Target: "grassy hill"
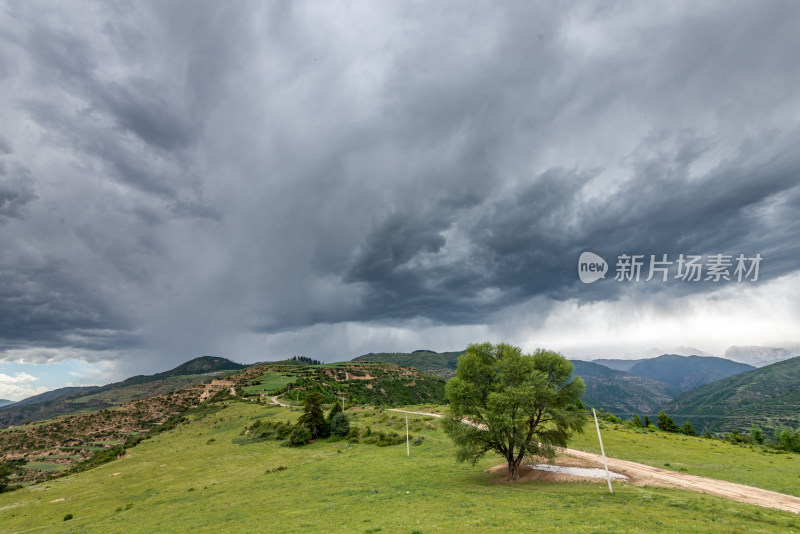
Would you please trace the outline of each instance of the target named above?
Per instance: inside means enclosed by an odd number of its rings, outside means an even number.
[[[463,352],[446,352],[438,353],[427,350],[418,350],[411,353],[371,353],[357,357],[352,359],[353,362],[381,362],[416,368],[438,376],[442,378],[447,379],[455,375],[458,357],[465,353]]]
[[[112,408],[65,416],[14,427],[0,431],[0,461],[28,460],[16,482],[42,481],[51,474],[74,468],[82,463],[91,462],[95,454],[109,454],[136,439],[197,411],[206,412],[204,399],[270,403],[263,395],[276,396],[284,403],[301,404],[309,393],[319,392],[328,403],[345,397],[348,405],[367,403],[377,405],[393,405],[413,403],[439,403],[443,402],[444,380],[418,370],[389,364],[344,362],[337,364],[312,366],[299,364],[291,365],[260,364],[233,374],[217,375],[203,385],[194,385],[165,394],[143,398],[139,396],[151,385],[175,384],[188,377],[174,376],[136,386],[108,390],[71,400],[73,405],[97,403],[105,395],[114,395],[117,401],[121,399],[123,391],[132,400]]]
[[[282,447],[278,441],[242,441],[243,431],[256,420],[295,421],[301,411],[256,403],[221,401],[225,408],[210,414],[187,415],[187,421],[128,450],[126,456],[105,465],[0,496],[0,523],[6,532],[59,531],[119,533],[160,532],[403,532],[607,532],[791,532],[800,529],[798,516],[691,492],[616,483],[611,495],[603,482],[560,483],[539,481],[511,484],[501,482],[483,470],[502,462],[496,457],[485,458],[476,465],[456,463],[454,447],[432,418],[409,415],[413,435],[423,438],[407,456],[405,445],[380,447],[363,442],[367,426],[374,433],[403,432],[405,416],[372,409],[351,410],[352,424],[363,435],[357,442],[320,440],[302,448]],[[762,481],[770,488],[782,488],[789,473],[796,476],[800,460],[783,455],[767,457],[749,449],[699,439],[647,433],[630,433],[608,424],[603,434],[608,452],[619,452],[629,443],[632,455],[658,456],[654,465],[672,464],[693,473],[707,457],[718,463],[735,460],[742,470],[722,472],[737,480],[748,466],[756,482]],[[597,448],[588,432],[581,447]]]
[[[685,356],[666,354],[657,357],[639,361],[627,370],[628,373],[665,382],[685,392],[699,386],[713,382],[736,374],[754,369],[753,366],[717,357]]]
[[[602,408],[622,418],[632,417],[634,413],[643,414],[656,414],[660,406],[670,401],[680,393],[678,389],[663,382],[611,369],[594,363],[577,360],[572,360],[574,376],[580,376],[586,384],[586,389],[582,397],[582,401],[586,407]]]
[[[768,430],[786,426],[797,428],[800,424],[800,356],[757,369],[738,374],[700,387],[681,395],[663,407],[666,412],[678,420],[689,420],[696,429],[706,428],[718,432],[736,430],[740,431],[749,430],[753,424]]]
[[[221,372],[233,372],[246,367],[223,358],[204,356],[192,360],[168,371],[151,375],[138,375],[120,382],[97,387],[62,388],[26,399],[0,409],[0,428],[22,424],[29,421],[38,421],[64,415],[107,409],[133,400],[160,395],[180,390],[210,379],[204,373]]]

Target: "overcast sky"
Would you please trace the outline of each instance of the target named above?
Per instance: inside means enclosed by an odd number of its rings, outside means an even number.
[[[177,2],[0,1],[0,397],[15,399],[59,385],[93,383],[164,370],[204,353],[252,363],[302,354],[326,361],[348,359],[366,352],[463,349],[469,342],[508,341],[529,350],[545,346],[572,357],[633,356],[649,349],[688,346],[721,356],[730,345],[774,345],[797,340],[800,300],[800,2],[374,2]],[[733,256],[762,257],[757,279],[687,282],[670,276],[640,282],[613,279],[620,254],[663,255]],[[582,251],[596,252],[610,264],[607,278],[586,285],[578,279],[577,262]]]

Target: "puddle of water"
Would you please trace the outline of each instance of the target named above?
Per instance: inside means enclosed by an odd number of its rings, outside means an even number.
[[[603,479],[606,479],[606,473],[604,469],[594,468],[569,467],[545,464],[539,464],[535,465],[529,465],[530,468],[542,471],[572,475],[576,476]],[[626,476],[618,473],[610,472],[610,478],[624,480],[628,478]]]

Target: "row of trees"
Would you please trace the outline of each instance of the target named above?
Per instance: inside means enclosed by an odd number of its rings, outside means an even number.
[[[324,362],[304,356],[293,356],[289,361],[294,361],[305,364],[310,365],[320,365]]]

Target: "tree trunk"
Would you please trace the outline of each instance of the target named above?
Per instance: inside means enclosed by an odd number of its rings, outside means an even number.
[[[513,458],[508,461],[508,468],[509,476],[508,480],[513,481],[518,480],[518,474],[519,466],[520,462],[515,461]]]

